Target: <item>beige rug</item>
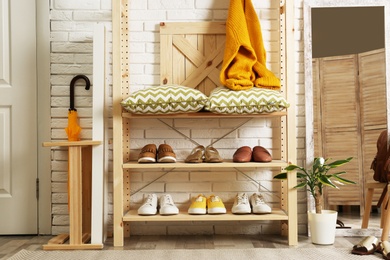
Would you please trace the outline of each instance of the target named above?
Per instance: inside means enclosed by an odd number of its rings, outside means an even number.
[[[98,251],[94,250],[76,251],[34,251],[22,250],[9,259],[12,260],[19,260],[23,259],[34,260],[87,260],[85,259],[102,260],[130,259],[149,260],[163,259],[166,260],[190,260],[194,259],[199,260],[205,259],[210,260],[219,259],[217,260],[228,259],[237,260],[241,259],[246,260],[270,259],[274,260],[283,259],[295,259],[304,260],[311,259],[315,260],[322,259],[328,259],[333,260],[340,259],[344,260],[351,259],[358,259],[362,260],[371,259],[382,259],[382,255],[378,253],[366,256],[358,256],[350,253],[351,249],[335,248],[285,248],[281,249],[260,248],[256,249],[200,249],[192,250],[186,249],[164,250],[102,250]]]

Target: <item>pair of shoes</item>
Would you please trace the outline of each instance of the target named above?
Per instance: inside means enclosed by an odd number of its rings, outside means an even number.
[[[170,145],[164,144],[160,144],[158,148],[158,150],[156,144],[148,144],[143,147],[138,157],[138,163],[152,163],[156,162],[156,160],[161,163],[172,163],[176,162],[176,156],[173,150]]]
[[[233,162],[240,162],[238,163],[254,161],[255,162],[268,162],[272,161],[272,157],[268,150],[261,146],[255,146],[252,152],[252,149],[248,146],[244,146],[237,149],[233,156]]]
[[[157,195],[155,194],[148,194],[148,195],[145,199],[143,204],[138,210],[138,214],[141,215],[155,215],[157,214],[157,210],[159,207],[159,211],[160,215],[175,215],[179,213],[179,209],[175,205],[171,195],[168,194],[161,196],[159,200],[157,199]]]
[[[254,193],[249,199],[246,193],[240,193],[236,195],[232,209],[232,213],[235,214],[248,214],[252,212],[255,214],[264,214],[271,213],[271,207],[266,204],[262,195],[257,193]]]
[[[203,162],[212,163],[219,163],[223,161],[223,160],[216,149],[214,147],[210,146],[205,147],[201,145],[199,145],[192,150],[190,154],[185,160],[186,163],[199,163]]]
[[[352,253],[352,254],[361,255],[367,255],[372,254],[375,252],[382,252],[382,254],[387,256],[388,253],[390,249],[390,247],[387,246],[390,244],[386,243],[387,250],[382,246],[381,245],[380,241],[374,236],[368,236],[364,238],[358,243],[359,244],[353,246]],[[381,247],[383,248],[381,251]],[[387,259],[389,258],[384,258]]]
[[[199,215],[208,213],[209,214],[224,214],[226,213],[226,209],[222,201],[218,196],[212,195],[207,198],[202,194],[199,194],[195,199],[190,206],[188,210],[189,215],[190,214]]]

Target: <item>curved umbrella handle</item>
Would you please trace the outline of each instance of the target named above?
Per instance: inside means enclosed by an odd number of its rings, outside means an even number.
[[[86,83],[86,85],[85,89],[88,90],[89,90],[90,86],[90,81],[88,77],[84,75],[77,75],[71,80],[70,87],[70,106],[69,111],[77,111],[75,107],[74,106],[74,86],[77,80],[82,79],[84,79]]]

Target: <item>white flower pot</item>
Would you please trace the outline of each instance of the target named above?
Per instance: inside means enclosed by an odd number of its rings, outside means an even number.
[[[322,210],[322,214],[316,214],[315,211],[308,211],[308,219],[311,236],[312,243],[317,244],[326,245],[333,244],[335,240],[335,235],[337,219],[337,211],[327,210]]]

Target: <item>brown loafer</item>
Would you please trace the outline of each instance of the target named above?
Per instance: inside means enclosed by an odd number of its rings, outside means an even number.
[[[223,161],[223,160],[216,149],[214,147],[208,146],[207,145],[205,152],[205,156],[204,161],[208,163],[219,163]]]
[[[246,162],[250,162],[252,158],[252,149],[248,146],[244,146],[237,149],[233,156],[233,162],[240,162],[238,163]]]
[[[138,163],[152,163],[156,162],[156,158],[157,148],[155,144],[149,144],[147,145],[146,145],[142,148],[140,153],[138,157]]]
[[[252,154],[254,163],[255,162],[268,162],[272,161],[272,157],[270,153],[264,147],[260,146],[256,146],[253,148],[253,152]]]
[[[195,147],[187,157],[185,160],[185,163],[202,163],[203,161],[203,155],[205,150],[204,146],[200,145],[196,147]]]
[[[164,144],[160,144],[158,149],[157,156],[157,161],[160,163],[175,163],[176,161],[176,156],[173,150],[170,145]]]

